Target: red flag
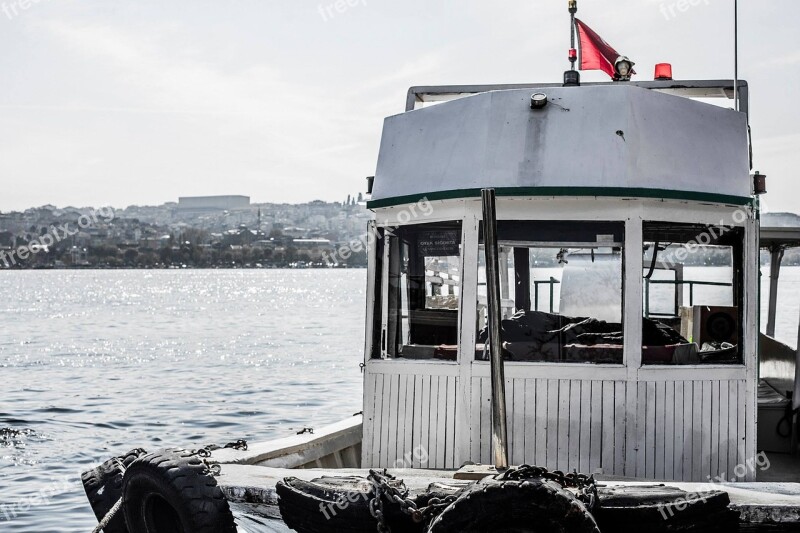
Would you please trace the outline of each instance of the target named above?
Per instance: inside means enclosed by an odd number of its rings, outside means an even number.
[[[592,29],[576,17],[575,22],[579,36],[580,58],[580,70],[601,70],[605,72],[614,79],[615,77],[615,63],[620,56],[620,54]]]

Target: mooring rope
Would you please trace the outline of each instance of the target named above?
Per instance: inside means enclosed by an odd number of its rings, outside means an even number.
[[[100,533],[110,522],[121,508],[122,506],[123,500],[121,497],[114,505],[100,522],[97,527],[95,527],[92,533]]]

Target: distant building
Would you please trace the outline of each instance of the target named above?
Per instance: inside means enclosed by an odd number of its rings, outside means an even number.
[[[222,211],[232,211],[250,208],[250,197],[246,196],[231,195],[227,196],[179,197],[178,210],[183,213],[202,213]]]

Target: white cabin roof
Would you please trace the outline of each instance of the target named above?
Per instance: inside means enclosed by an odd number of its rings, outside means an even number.
[[[594,196],[674,198],[742,205],[751,201],[751,189],[747,116],[743,113],[684,98],[625,84],[610,84],[593,86],[503,90],[486,92],[389,117],[385,122],[370,208],[414,202],[423,197],[434,199],[479,197],[481,188],[495,187],[499,196]],[[530,103],[533,92],[545,92],[549,104],[541,110],[531,109]]]

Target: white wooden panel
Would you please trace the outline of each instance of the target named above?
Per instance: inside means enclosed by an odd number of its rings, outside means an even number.
[[[438,444],[439,430],[438,408],[439,388],[439,376],[431,376],[430,380],[429,403],[429,419],[428,428],[429,426],[427,453],[430,459],[430,468],[435,468],[438,460],[438,454],[439,448]]]
[[[692,447],[693,451],[692,458],[692,480],[699,480],[702,476],[702,470],[703,456],[706,451],[703,447],[703,405],[702,382],[696,381],[692,381],[693,399],[693,412],[692,410],[693,420],[692,424],[693,430],[693,440]]]
[[[507,395],[510,391],[512,396],[511,409],[508,411],[510,420],[509,426],[511,449],[510,462],[514,465],[526,464],[525,453],[525,440],[526,426],[525,415],[526,411],[525,392],[527,380],[521,379],[510,380],[511,384],[511,389],[507,391]],[[534,427],[535,423],[532,419],[529,427]]]
[[[437,419],[436,432],[437,436],[436,441],[436,464],[435,468],[445,468],[445,450],[447,446],[446,429],[447,431],[447,402],[448,398],[447,387],[448,376],[438,376],[439,383],[438,396],[437,395],[438,402],[433,402],[437,410]]]
[[[481,406],[480,410],[481,430],[481,458],[480,462],[484,464],[490,464],[492,453],[491,434],[492,436],[491,413],[491,388],[490,379],[486,378],[481,378]]]
[[[666,419],[670,411],[665,408],[666,386],[665,382],[659,382],[654,384],[655,391],[654,392],[655,405],[653,410],[655,419],[655,425],[654,429],[655,435],[654,479],[658,479],[662,480],[666,478],[665,473],[665,435]]]
[[[447,381],[446,432],[445,436],[446,440],[445,447],[445,468],[455,468],[461,465],[456,465],[455,452],[456,447],[455,443],[458,439],[456,435],[456,415],[459,406],[458,389],[458,385],[459,379],[455,377],[447,377]]]
[[[682,478],[688,480],[692,478],[692,463],[694,436],[693,417],[693,404],[694,400],[693,389],[693,381],[683,381],[684,409],[683,408],[684,420],[683,467]]]
[[[663,435],[664,449],[664,480],[674,480],[674,456],[675,434],[675,382],[666,382],[664,385],[665,392],[664,399],[664,431]]]
[[[380,451],[382,443],[383,422],[384,386],[384,375],[375,375],[375,404],[374,409],[375,425],[372,446],[372,459],[371,463],[376,467],[380,466]]]
[[[599,381],[592,381],[590,394],[591,398],[590,407],[590,453],[588,472],[593,473],[602,468],[602,453],[603,449],[602,444],[603,410],[605,399],[603,393],[603,383]]]
[[[715,475],[718,471],[719,466],[720,434],[720,427],[721,423],[720,414],[720,381],[711,381],[711,387],[710,398],[711,402],[710,455],[709,476]]]
[[[375,406],[376,398],[375,387],[376,375],[365,373],[364,379],[363,426],[362,457],[362,465],[367,468],[374,465],[373,450],[374,452],[374,436],[376,425]]]
[[[557,459],[556,468],[562,471],[568,471],[569,467],[569,419],[570,397],[570,380],[559,380],[558,392],[557,417],[557,424],[558,428],[557,439]]]
[[[737,384],[738,402],[737,423],[738,427],[737,444],[737,459],[735,465],[745,464],[747,459],[746,438],[746,418],[747,406],[746,381],[739,381]]]
[[[580,391],[580,421],[579,425],[580,429],[580,443],[577,467],[580,472],[592,472],[590,467],[592,454],[591,443],[591,433],[592,427],[591,420],[592,408],[593,404],[591,395],[592,393],[592,381],[579,381]]]
[[[430,446],[430,440],[431,400],[431,376],[422,376],[421,414],[422,419],[421,427],[420,444],[421,448],[428,457],[428,468],[430,468],[432,450]]]
[[[729,411],[729,449],[728,466],[726,473],[729,480],[732,475],[735,465],[739,463],[738,433],[739,415],[740,410],[738,388],[738,381],[732,381],[728,383],[730,408]]]
[[[393,467],[397,462],[399,457],[397,452],[398,444],[398,434],[399,402],[399,389],[400,375],[388,375],[390,380],[389,407],[387,433],[388,441],[386,445],[385,454],[383,463]]]
[[[702,416],[701,420],[702,434],[702,440],[701,468],[698,480],[704,479],[711,474],[711,436],[712,418],[711,381],[702,381]]]
[[[684,410],[686,401],[684,394],[684,382],[678,381],[673,383],[675,388],[674,397],[674,405],[675,419],[673,447],[673,480],[683,480],[685,448],[684,429],[686,419]]]
[[[421,400],[425,382],[428,378],[425,376],[415,376],[415,388],[414,419],[413,447],[418,453],[414,455],[413,464],[415,468],[427,467],[427,463],[422,461],[427,451],[427,443],[423,443],[423,412],[425,407]]]
[[[480,410],[481,402],[481,378],[472,378],[471,399],[473,418],[470,422],[471,424],[471,436],[469,460],[473,462],[480,462],[482,441],[481,436]]]
[[[549,443],[548,435],[551,431],[555,431],[554,426],[551,426],[548,409],[548,402],[550,397],[549,392],[550,383],[544,379],[536,379],[536,385],[535,396],[536,400],[535,404],[536,419],[534,456],[536,465],[542,466],[546,466],[548,462],[547,452]]]
[[[624,432],[624,421],[619,418],[616,411],[616,401],[620,399],[615,396],[616,383],[612,381],[606,381],[602,383],[602,449],[601,466],[603,474],[610,474],[616,470],[615,465],[618,458],[622,459],[622,452],[624,448],[620,443],[619,447],[615,444],[616,432],[620,426]],[[620,412],[624,412],[624,398],[623,401],[623,410]]]
[[[580,460],[581,426],[581,381],[572,379],[569,383],[570,389],[569,395],[568,420],[569,420],[567,442],[565,444],[568,451],[568,459],[563,471],[572,471],[579,468]]]
[[[656,389],[655,383],[647,382],[645,389],[646,398],[639,398],[640,402],[644,401],[646,407],[645,430],[645,478],[650,479],[655,479],[655,458],[657,449],[656,434],[656,412],[657,408]]]
[[[636,385],[637,403],[635,447],[636,453],[636,461],[635,476],[639,478],[646,478],[646,428],[647,400],[646,396],[647,384],[644,382],[640,382]]]
[[[557,380],[549,380],[548,383],[546,408],[547,412],[546,452],[546,461],[544,467],[558,469],[558,445],[559,423],[559,414],[558,409],[560,382]]]
[[[720,442],[719,449],[719,459],[717,473],[729,472],[729,448],[730,444],[729,440],[729,387],[727,382],[721,382],[719,385],[719,438]]]
[[[414,376],[402,376],[400,379],[405,378],[405,386],[404,390],[405,397],[403,417],[403,428],[402,439],[403,443],[402,450],[403,457],[406,458],[408,468],[412,467],[414,456],[416,455],[413,442],[414,420],[414,401],[415,397],[414,392],[415,380]]]
[[[635,401],[638,397],[638,384],[634,381],[630,382],[619,382],[615,385],[617,421],[621,418],[625,420],[624,424],[616,429],[614,440],[617,446],[622,443],[620,450],[616,454],[622,453],[622,456],[618,458],[622,464],[616,466],[623,471],[623,475],[627,477],[636,477],[636,459],[637,455],[636,444],[636,420],[638,405]]]

